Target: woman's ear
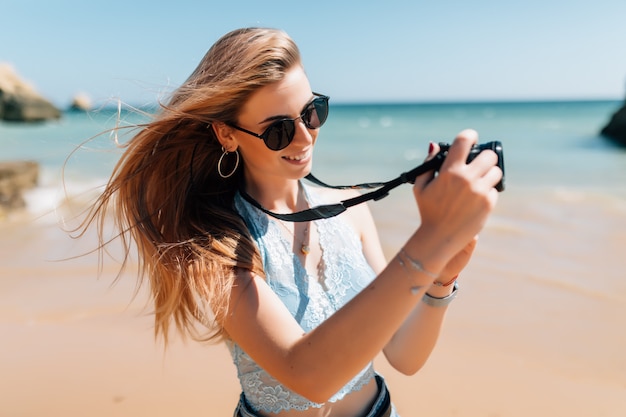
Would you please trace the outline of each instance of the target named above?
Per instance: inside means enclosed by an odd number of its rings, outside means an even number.
[[[234,151],[237,147],[236,139],[233,134],[233,129],[224,122],[213,122],[210,127],[213,130],[216,137],[224,149],[230,152]]]

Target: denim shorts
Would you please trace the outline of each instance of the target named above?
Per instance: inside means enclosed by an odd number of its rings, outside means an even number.
[[[358,417],[392,417],[396,416],[395,411],[390,399],[390,395],[384,380],[379,374],[375,376],[378,387],[378,394],[371,407],[365,414]],[[260,417],[250,406],[246,400],[244,394],[242,393],[238,404],[235,410],[233,417]]]

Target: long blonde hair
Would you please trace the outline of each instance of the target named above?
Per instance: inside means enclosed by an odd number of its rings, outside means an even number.
[[[163,335],[166,345],[171,324],[185,336],[189,335],[198,340],[216,340],[226,336],[222,326],[234,280],[234,268],[244,268],[263,276],[261,259],[244,223],[233,207],[233,199],[241,180],[243,160],[233,176],[225,179],[218,175],[217,165],[222,149],[210,125],[215,122],[235,122],[240,109],[253,92],[264,86],[281,80],[287,70],[301,63],[297,45],[283,32],[275,29],[245,28],[229,32],[214,44],[185,83],[177,89],[151,122],[145,124],[129,142],[104,191],[93,206],[81,227],[84,231],[93,224],[97,225],[100,238],[100,249],[104,248],[103,230],[107,216],[112,215],[125,251],[122,269],[127,265],[133,241],[139,254],[139,283],[148,280],[155,316],[155,335]]]

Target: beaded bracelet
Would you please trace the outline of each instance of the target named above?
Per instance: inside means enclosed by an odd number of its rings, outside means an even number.
[[[456,274],[452,279],[445,283],[439,282],[440,281],[435,281],[432,283],[436,286],[445,287],[449,286],[454,283],[457,279],[459,275],[460,274]]]
[[[438,274],[433,273],[425,269],[419,261],[414,259],[402,248],[399,252],[410,262],[411,266],[419,272],[431,277],[435,279],[432,284],[436,286],[446,287],[452,285],[458,278],[459,274],[455,275],[452,279],[444,283],[436,280],[437,277],[438,279]],[[401,259],[400,263],[404,266]]]
[[[447,282],[444,283],[434,280],[432,285],[444,287],[454,284],[452,293],[445,297],[440,298],[431,296],[427,293],[425,293],[422,300],[427,304],[433,306],[446,306],[456,297],[456,293],[458,290],[458,284],[456,281],[459,275],[459,273]],[[398,254],[401,255],[408,260],[411,266],[418,272],[436,279],[438,275],[426,270],[420,262],[414,259],[402,248]],[[417,295],[423,286],[411,286],[410,290],[413,295]],[[397,258],[401,266],[406,270],[407,268],[405,263],[399,255]]]

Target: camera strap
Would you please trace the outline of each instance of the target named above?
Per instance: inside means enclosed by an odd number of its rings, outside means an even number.
[[[329,185],[321,181],[311,174],[307,175],[305,179],[319,186],[334,189],[377,189],[349,199],[333,204],[320,205],[301,211],[293,213],[275,213],[268,210],[255,200],[241,187],[239,191],[242,197],[252,205],[270,216],[283,221],[300,222],[312,221],[336,216],[344,212],[350,207],[372,200],[377,201],[387,196],[391,190],[405,183],[413,183],[416,177],[426,172],[433,170],[438,169],[445,158],[446,151],[440,151],[435,157],[387,182],[367,183],[346,186],[342,185],[338,186]]]

